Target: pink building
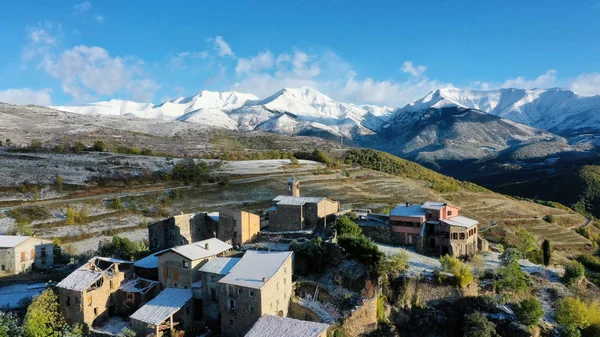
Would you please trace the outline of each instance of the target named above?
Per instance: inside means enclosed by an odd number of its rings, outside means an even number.
[[[401,243],[414,246],[420,251],[427,251],[442,255],[448,254],[453,255],[471,255],[475,253],[478,245],[477,230],[478,222],[474,220],[459,215],[459,208],[445,203],[428,201],[422,204],[398,204],[390,213],[390,222],[393,232],[398,235]]]

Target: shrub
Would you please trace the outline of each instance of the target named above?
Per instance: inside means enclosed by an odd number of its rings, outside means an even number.
[[[584,328],[590,325],[588,318],[588,304],[587,304],[578,298],[572,297],[568,297],[557,301],[555,311],[556,318],[558,322],[567,329],[579,329]]]
[[[520,251],[514,248],[507,248],[500,256],[501,263],[504,267],[516,261],[518,263],[519,260],[523,258],[523,256]]]
[[[346,215],[335,220],[333,224],[337,231],[340,236],[344,235],[349,236],[357,236],[362,234],[362,229]]]
[[[530,297],[522,301],[516,306],[514,311],[517,318],[520,322],[527,326],[531,327],[539,325],[539,320],[543,317],[544,313],[545,313],[541,303],[534,297]]]
[[[120,198],[116,198],[112,200],[109,203],[108,207],[111,209],[118,210],[122,210],[124,207]]]
[[[50,289],[46,289],[36,298],[33,301],[27,310],[23,323],[25,334],[26,337],[54,336],[58,337],[63,336],[63,332],[68,326],[64,318],[61,314],[59,310],[58,296]]]
[[[299,162],[297,158],[293,157],[291,157],[290,160],[291,165],[299,165]]]
[[[546,215],[544,219],[548,222],[551,223],[555,223],[556,220],[554,216],[552,215]]]
[[[135,243],[124,237],[114,236],[111,241],[104,241],[102,244],[102,255],[117,258],[128,260],[132,260],[141,258],[146,256],[150,253],[147,246],[142,243]]]
[[[350,257],[360,261],[373,268],[376,270],[379,263],[383,256],[383,253],[379,251],[378,247],[365,236],[361,234],[357,236],[340,236],[337,243],[348,253]]]
[[[203,161],[196,163],[193,159],[189,158],[181,161],[176,164],[172,170],[172,179],[175,180],[181,181],[187,184],[198,183],[204,182],[209,180],[210,176],[210,170],[207,164]]]
[[[73,146],[72,148],[72,152],[75,153],[80,153],[84,151],[85,150],[85,146],[84,144],[80,142],[76,142]]]
[[[318,237],[307,242],[300,244],[294,240],[290,245],[290,250],[294,251],[294,255],[298,258],[303,257],[312,262],[307,265],[309,272],[322,272],[325,268],[326,265],[325,248],[323,245],[323,240],[319,237]]]
[[[574,284],[578,282],[583,278],[585,270],[584,266],[579,262],[576,262],[565,266],[565,272],[562,280],[565,284],[570,285]]]
[[[587,268],[594,271],[599,272],[600,272],[600,258],[590,255],[580,255],[575,258]]]
[[[441,266],[443,271],[450,273],[454,276],[457,286],[463,288],[469,285],[473,280],[473,276],[470,269],[469,265],[462,263],[458,258],[448,255],[444,255],[440,260]]]
[[[489,321],[487,317],[483,314],[479,312],[474,313],[466,316],[463,330],[464,330],[463,337],[492,337],[497,336],[495,328],[495,324]]]
[[[95,142],[92,148],[94,150],[92,151],[102,152],[106,151],[107,147],[105,143],[102,141],[99,140]]]
[[[497,276],[498,274],[498,279],[494,281],[494,287],[497,292],[501,292],[508,291],[516,293],[524,293],[530,289],[530,281],[529,277],[526,273],[522,271],[517,261],[513,261],[509,263],[509,264],[498,269]]]
[[[378,274],[382,276],[386,276],[392,278],[398,275],[401,271],[405,270],[408,266],[408,256],[405,252],[401,252],[393,255],[385,255],[381,260],[378,266]]]
[[[529,253],[533,252],[537,248],[535,239],[531,233],[527,229],[517,228],[515,233],[519,239],[519,248],[525,258],[527,258]]]
[[[0,337],[22,337],[24,332],[23,328],[16,314],[9,312],[4,312],[0,311]]]

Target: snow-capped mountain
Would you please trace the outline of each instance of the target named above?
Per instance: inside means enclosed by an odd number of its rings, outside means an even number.
[[[444,88],[432,92],[421,99],[411,103],[393,113],[394,116],[435,108],[449,107],[453,106],[479,110],[517,122],[565,136],[579,135],[586,133],[600,133],[600,96],[582,96],[570,90],[554,88],[550,89],[516,89],[510,88],[486,91],[464,90],[453,88]]]
[[[303,134],[342,137],[351,137],[361,134],[371,134],[382,126],[393,109],[387,107],[361,106],[337,102],[313,89],[304,87],[299,89],[285,88],[262,100],[253,95],[234,92],[217,92],[203,91],[197,95],[189,97],[182,97],[156,105],[149,103],[141,103],[119,100],[92,103],[84,106],[56,106],[51,108],[59,110],[83,114],[100,115],[123,115],[139,117],[173,120],[235,130],[246,131],[259,130],[292,135]]]

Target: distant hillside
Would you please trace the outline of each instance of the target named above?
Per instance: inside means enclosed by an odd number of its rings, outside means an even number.
[[[502,193],[540,199],[557,201],[570,207],[579,212],[590,214],[596,217],[600,217],[600,166],[596,165],[585,165],[560,174],[537,180],[519,183],[515,183],[498,186],[495,190]]]
[[[484,192],[489,191],[484,188],[473,183],[460,181],[426,168],[414,162],[409,161],[384,152],[370,149],[351,149],[346,152],[345,159],[346,163],[351,164],[356,164],[366,168],[373,169],[382,172],[394,174],[401,177],[424,181],[431,184],[431,188],[439,192],[454,192],[462,190],[477,192]]]

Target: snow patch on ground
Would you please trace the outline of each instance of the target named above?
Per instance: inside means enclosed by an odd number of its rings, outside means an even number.
[[[16,284],[0,287],[0,308],[5,309],[14,309],[19,308],[22,301],[27,301],[38,295],[42,293],[47,286],[45,283],[38,283],[32,284],[22,283],[20,284]]]

